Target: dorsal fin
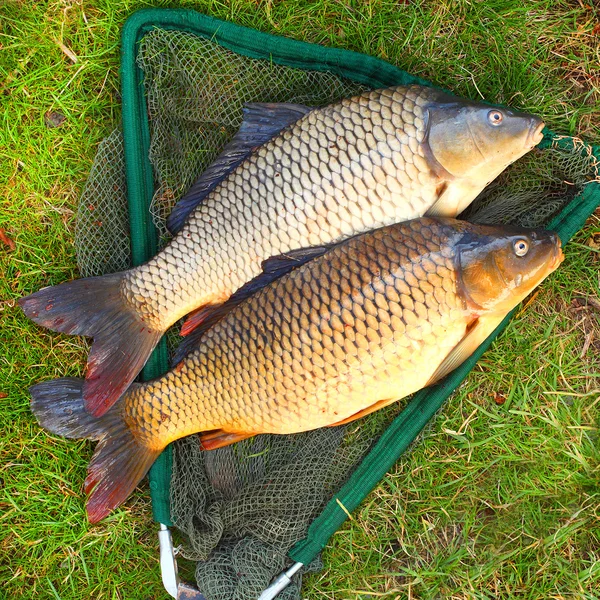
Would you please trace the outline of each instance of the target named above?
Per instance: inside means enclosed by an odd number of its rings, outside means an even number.
[[[246,286],[253,282],[259,284],[259,278],[264,277],[267,281],[261,285],[257,289],[300,266],[322,255],[338,244],[335,243],[291,250],[282,254],[271,257],[263,261],[261,265],[263,272],[256,278],[252,280]]]
[[[186,327],[188,334],[178,347],[172,361],[173,367],[187,356],[196,346],[206,331],[225,316],[236,306],[267,285],[289,272],[311,260],[322,255],[336,244],[331,244],[293,250],[281,255],[269,258],[262,263],[263,272],[251,280],[234,293],[224,304],[215,305],[211,311],[209,307],[201,307],[203,318],[200,322],[195,323],[195,327]],[[200,312],[195,311],[194,316]]]
[[[204,172],[175,206],[167,220],[167,227],[172,234],[178,233],[182,228],[188,216],[220,182],[248,156],[253,149],[264,144],[286,127],[292,124],[312,110],[311,108],[300,104],[282,103],[247,103],[243,109],[243,120],[239,130],[217,158]]]

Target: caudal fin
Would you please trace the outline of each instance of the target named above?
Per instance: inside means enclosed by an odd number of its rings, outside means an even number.
[[[52,433],[71,438],[85,438],[99,441],[88,468],[88,474],[84,486],[85,493],[90,494],[87,506],[88,520],[93,524],[105,517],[128,497],[161,452],[149,449],[135,439],[120,414],[119,406],[99,418],[95,418],[85,410],[82,396],[84,381],[76,378],[62,378],[31,386],[30,391],[32,397],[31,408],[40,425]]]
[[[83,390],[83,396],[86,409],[95,416],[102,416],[132,383],[161,337],[162,332],[153,330],[145,324],[135,309],[126,304],[120,290],[123,274],[118,273],[105,276],[81,279],[46,288],[19,300],[19,304],[27,316],[38,324],[54,331],[92,337],[94,341],[88,358],[86,378]]]

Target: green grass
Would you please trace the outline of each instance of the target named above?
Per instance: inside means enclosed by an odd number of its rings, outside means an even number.
[[[324,555],[326,569],[305,579],[305,598],[600,598],[600,455],[598,435],[600,412],[600,313],[592,307],[582,308],[577,298],[600,298],[600,256],[587,242],[600,232],[600,218],[595,217],[567,249],[565,262],[489,351],[418,444],[398,464],[333,540]],[[0,403],[3,427],[0,437],[0,580],[5,598],[163,599],[155,531],[145,486],[99,526],[86,523],[81,486],[93,446],[84,442],[69,442],[40,431],[28,409],[27,385],[52,377],[81,374],[87,348],[83,340],[42,331],[25,320],[14,301],[23,294],[77,276],[73,245],[74,209],[99,141],[119,122],[118,38],[124,19],[144,2],[58,1],[2,4],[0,13],[0,226],[17,246],[12,252],[0,243]],[[373,54],[464,95],[489,99],[541,114],[553,130],[600,142],[600,30],[592,2],[540,0],[436,1],[290,1],[184,2],[178,4],[268,32]],[[67,120],[59,128],[47,129],[43,117],[48,110],[62,112]]]

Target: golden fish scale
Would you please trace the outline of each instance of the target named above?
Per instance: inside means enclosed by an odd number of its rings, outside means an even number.
[[[313,111],[261,147],[220,183],[201,206],[197,207],[182,230],[163,251],[148,263],[127,273],[122,284],[122,293],[151,327],[162,330],[198,306],[223,301],[246,282],[260,273],[260,263],[267,258],[297,248],[327,243],[370,229],[423,215],[436,198],[439,180],[430,169],[421,146],[425,132],[423,115],[430,91],[421,87],[378,90]]]
[[[451,238],[457,231],[428,219],[389,227],[353,239],[268,286],[237,307],[204,335],[197,349],[164,377],[136,388],[124,398],[125,418],[135,435],[150,447],[161,448],[168,442],[191,433],[216,429],[249,433],[291,433],[328,425],[343,420],[381,399],[402,397],[424,386],[442,360],[463,336],[470,316],[457,292]]]

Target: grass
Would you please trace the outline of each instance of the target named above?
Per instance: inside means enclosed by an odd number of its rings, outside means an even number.
[[[600,218],[595,216],[567,249],[565,262],[493,346],[428,431],[334,537],[324,556],[326,569],[305,579],[304,597],[316,598],[598,598],[600,586],[600,459],[598,433],[600,410],[600,312],[580,298],[600,299],[600,255],[588,243],[600,233]],[[7,598],[163,599],[155,531],[145,487],[96,527],[86,523],[81,485],[93,446],[85,442],[68,442],[40,431],[28,409],[27,386],[57,376],[81,374],[87,348],[84,341],[43,331],[26,321],[14,303],[22,294],[77,276],[73,243],[75,206],[99,142],[119,123],[118,39],[123,20],[144,2],[58,1],[36,3],[16,2],[0,6],[0,227],[15,244],[14,251],[0,241],[0,318],[0,405],[3,417],[0,453],[0,591]],[[553,130],[600,142],[600,34],[597,11],[586,0],[506,0],[434,2],[299,0],[258,2],[170,2],[272,33],[373,54],[466,96],[487,98],[541,114]],[[44,116],[51,110],[67,117],[61,127],[47,128]]]

